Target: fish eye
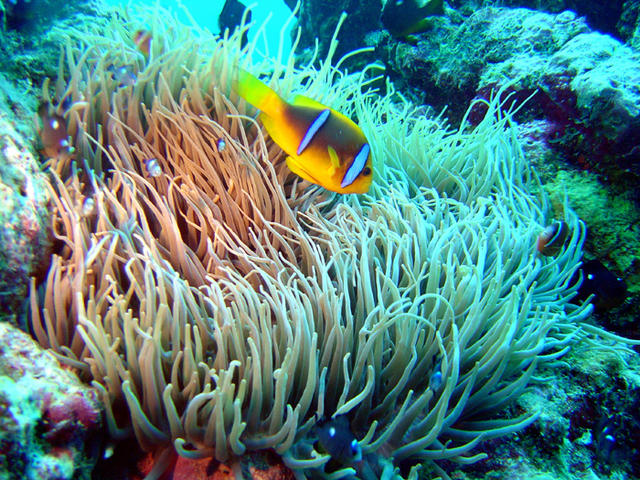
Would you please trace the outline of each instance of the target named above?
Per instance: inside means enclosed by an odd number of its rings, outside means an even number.
[[[351,443],[350,445],[352,454],[356,455],[359,451],[359,446],[358,441],[354,439]]]
[[[370,167],[365,167],[362,172],[362,175],[367,176],[369,176],[371,174],[371,170]]]

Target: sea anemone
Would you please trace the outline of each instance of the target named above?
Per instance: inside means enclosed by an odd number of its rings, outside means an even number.
[[[65,116],[78,155],[73,161],[51,160],[50,192],[55,201],[53,231],[59,243],[46,279],[31,289],[31,325],[36,338],[95,385],[107,407],[109,430],[116,439],[134,435],[143,449],[194,458],[211,457],[232,463],[248,450],[274,449],[301,478],[357,475],[363,478],[399,478],[398,465],[415,465],[408,474],[414,478],[421,464],[445,474],[436,463],[443,458],[465,463],[485,457],[474,449],[481,440],[511,432],[534,422],[536,411],[505,419],[498,412],[523,391],[539,363],[555,359],[566,351],[572,340],[585,335],[578,327],[591,308],[568,303],[578,288],[570,282],[579,264],[586,229],[567,206],[562,214],[571,232],[562,250],[552,258],[536,255],[536,237],[553,215],[535,175],[526,162],[512,127],[512,113],[504,113],[496,95],[480,125],[451,130],[407,103],[388,86],[384,96],[369,89],[371,71],[347,74],[331,65],[331,55],[319,66],[294,67],[292,58],[270,70],[253,61],[255,44],[240,49],[241,33],[222,39],[174,25],[166,13],[153,13],[149,59],[136,50],[130,34],[141,27],[135,18],[114,17],[108,27],[84,34],[65,48],[53,98],[71,104]],[[359,120],[377,161],[373,188],[364,196],[338,196],[299,179],[287,169],[282,150],[265,135],[251,108],[236,96],[232,87],[237,67],[268,75],[272,86],[285,97],[299,91]],[[344,415],[364,454],[362,463],[336,465],[328,453],[316,450],[314,427],[319,421]],[[109,65],[130,67],[137,81],[124,87],[109,74]],[[166,466],[160,459],[154,474]]]

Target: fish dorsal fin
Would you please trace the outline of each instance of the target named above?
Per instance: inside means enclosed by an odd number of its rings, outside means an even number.
[[[327,148],[331,162],[331,166],[329,170],[329,175],[333,175],[338,168],[340,168],[340,160],[336,151],[333,147],[329,145]]]
[[[295,96],[292,102],[293,105],[300,106],[308,107],[317,108],[324,110],[328,108],[326,105],[324,105],[317,101],[300,94]]]

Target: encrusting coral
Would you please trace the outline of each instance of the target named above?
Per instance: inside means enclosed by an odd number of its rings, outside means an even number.
[[[95,390],[80,381],[76,375],[60,365],[49,352],[40,348],[29,335],[3,320],[0,324],[0,404],[2,411],[0,418],[0,442],[2,449],[0,460],[0,477],[7,480],[21,479],[32,480],[65,480],[90,478],[105,433],[102,422],[102,405]]]
[[[584,330],[577,329],[590,307],[568,304],[577,287],[570,281],[579,264],[585,227],[567,207],[563,215],[573,232],[561,253],[548,259],[535,255],[535,238],[552,217],[534,173],[529,170],[498,96],[479,125],[452,133],[402,101],[391,90],[384,97],[366,91],[367,72],[347,75],[330,66],[330,58],[319,68],[294,69],[291,60],[271,73],[272,85],[284,96],[298,90],[359,120],[377,159],[374,185],[366,196],[336,196],[289,173],[280,148],[262,133],[253,111],[233,93],[234,68],[261,69],[250,62],[256,46],[240,51],[240,36],[218,40],[164,23],[156,11],[149,60],[136,50],[129,34],[140,26],[135,20],[113,20],[103,35],[85,33],[79,47],[67,46],[55,90],[58,103],[71,103],[65,115],[78,156],[71,163],[50,160],[55,236],[60,241],[45,282],[31,287],[31,326],[37,339],[94,382],[107,406],[109,430],[116,439],[134,434],[143,448],[158,453],[157,467],[148,478],[157,476],[173,453],[192,458],[210,457],[229,462],[249,450],[274,449],[300,477],[400,478],[398,466],[425,464],[443,476],[437,460],[470,462],[484,457],[474,449],[481,440],[511,432],[535,420],[536,412],[501,420],[497,413],[525,388],[539,362],[557,359]],[[324,418],[346,416],[364,454],[363,462],[336,465],[328,453],[315,450],[315,425]],[[132,68],[136,83],[123,86],[108,73],[111,66]],[[419,466],[402,473],[415,479]]]

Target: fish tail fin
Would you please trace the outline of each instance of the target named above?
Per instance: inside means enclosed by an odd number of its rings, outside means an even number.
[[[285,102],[276,92],[267,85],[252,74],[241,68],[238,68],[238,78],[236,86],[236,90],[239,95],[256,108],[262,111],[265,115],[277,118]]]

